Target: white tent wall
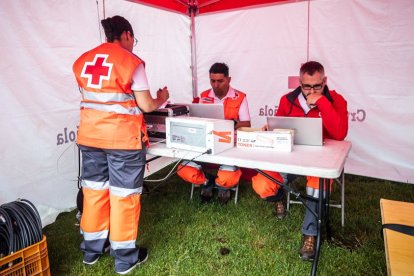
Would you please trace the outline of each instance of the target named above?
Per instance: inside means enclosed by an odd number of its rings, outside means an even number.
[[[146,71],[149,83],[151,88],[151,92],[155,92],[159,88],[167,86],[171,96],[170,101],[175,102],[191,102],[192,98],[191,63],[190,34],[190,19],[186,15],[170,12],[138,4],[123,0],[105,0],[105,9],[106,17],[110,17],[116,15],[121,15],[130,21],[138,40],[138,46],[134,48],[134,52],[146,62]],[[152,93],[154,97],[157,95]]]
[[[412,106],[414,102],[412,69],[414,62],[414,2],[407,0],[392,1],[388,0],[374,1],[350,1],[340,0],[330,1],[325,0],[312,2],[311,8],[310,57],[322,61],[326,66],[330,87],[344,94],[348,101],[349,119],[350,126],[348,138],[354,144],[345,170],[351,173],[404,182],[414,183],[414,130],[412,123],[414,112]]]
[[[99,18],[121,14],[131,22],[139,41],[136,53],[146,61],[146,68],[152,92],[167,84],[173,102],[190,102],[192,97],[191,78],[190,21],[187,16],[121,0],[106,0],[104,9],[100,0],[42,1],[6,0],[0,2],[0,49],[3,53],[0,78],[1,129],[3,129],[0,147],[0,204],[22,198],[32,200],[40,211],[44,225],[52,222],[58,213],[74,207],[77,188],[77,150],[74,143],[79,115],[79,94],[71,70],[73,61],[83,52],[99,44],[104,37],[99,28]],[[348,101],[350,128],[348,138],[354,146],[346,167],[347,172],[410,183],[414,183],[414,131],[410,124],[413,118],[413,96],[410,90],[414,85],[409,66],[414,64],[414,19],[414,1],[371,0],[361,1],[335,0],[310,1],[310,31],[309,58],[321,61],[325,65],[330,88],[341,92]],[[233,86],[247,93],[254,126],[262,126],[266,115],[272,115],[280,97],[288,91],[288,76],[298,76],[298,67],[308,58],[307,29],[308,1],[196,16],[198,79],[199,92],[209,87],[208,70],[214,61],[229,63]]]
[[[88,0],[48,1],[0,0],[0,17],[1,33],[0,48],[2,55],[0,82],[0,94],[1,114],[0,127],[3,131],[0,146],[0,205],[23,197],[33,202],[40,213],[43,225],[53,222],[60,212],[73,209],[76,204],[78,161],[77,148],[75,144],[77,126],[79,119],[79,105],[80,95],[72,71],[72,64],[83,52],[97,46],[105,38],[101,32],[99,19],[103,17],[103,1]],[[136,53],[146,61],[149,83],[153,91],[167,84],[173,96],[185,94],[184,99],[188,100],[192,99],[188,20],[186,16],[162,11],[124,1],[107,1],[106,16],[111,16],[118,13],[130,19],[139,40],[139,49]]]
[[[74,206],[77,189],[77,150],[73,142],[76,135],[76,125],[79,119],[79,92],[71,72],[71,67],[74,60],[84,49],[88,49],[99,42],[99,33],[96,17],[96,4],[92,1],[21,1],[8,0],[0,2],[0,19],[1,31],[0,48],[2,55],[0,82],[0,102],[1,106],[0,123],[2,134],[0,149],[1,153],[0,180],[0,203],[10,202],[19,198],[25,198],[33,202],[41,214],[43,223],[47,224],[53,221],[58,213]]]
[[[264,124],[266,115],[273,116],[280,95],[288,91],[287,82],[288,76],[296,76],[301,62],[306,61],[307,45],[307,2],[302,2],[283,4],[221,13],[202,15],[196,18],[199,93],[210,88],[208,71],[213,62],[224,62],[230,67],[231,85],[235,88],[246,92],[253,126],[260,127]]]
[[[411,67],[414,63],[414,38],[412,31],[414,27],[414,1],[371,0],[361,1],[337,0],[319,0],[310,2],[309,60],[316,60],[324,64],[330,89],[336,90],[347,99],[349,114],[349,131],[347,139],[354,144],[345,169],[349,173],[403,182],[414,183],[414,128],[410,125],[414,117],[414,94],[410,92],[414,86]],[[208,69],[215,61],[226,62],[229,66],[233,86],[247,93],[253,126],[259,127],[264,124],[266,116],[272,116],[281,96],[292,89],[288,89],[288,76],[298,76],[299,67],[307,58],[308,1],[221,13],[202,15],[196,18],[199,91],[209,88]]]

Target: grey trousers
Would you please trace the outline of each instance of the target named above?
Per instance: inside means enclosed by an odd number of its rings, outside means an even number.
[[[317,234],[317,219],[306,207],[305,210],[306,208],[305,215],[302,227],[302,234],[305,235],[312,236],[316,236]],[[318,201],[312,201],[308,200],[306,204],[312,210],[317,214]]]
[[[317,218],[310,212],[308,208],[305,208],[305,213],[304,220],[302,226],[302,234],[305,235],[313,236],[317,236]],[[294,179],[298,177],[298,175],[289,174],[283,173],[281,173],[282,176],[285,184],[294,181]],[[319,195],[319,190],[317,189],[307,188],[307,195],[312,197],[316,199],[318,199]],[[309,208],[317,214],[318,202],[319,201],[314,201],[308,200],[306,203]]]

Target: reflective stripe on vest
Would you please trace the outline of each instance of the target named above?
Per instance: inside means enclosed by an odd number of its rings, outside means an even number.
[[[142,114],[142,111],[137,107],[135,99],[132,94],[118,93],[108,93],[98,92],[82,91],[83,100],[80,105],[81,107],[86,108],[107,112],[118,113],[116,114],[137,115]],[[94,102],[87,102],[92,101]]]
[[[106,239],[108,237],[109,231],[110,230],[102,230],[104,231],[94,232],[88,232],[82,231],[85,240],[93,240]]]
[[[120,114],[133,115],[137,115],[142,114],[141,110],[137,107],[133,107],[127,108],[119,104],[114,104],[110,105],[106,104],[93,103],[81,102],[81,107],[86,108],[92,109],[100,111],[109,112]]]
[[[122,197],[126,197],[132,194],[141,194],[143,188],[141,187],[133,189],[129,189],[112,186],[110,188],[110,193],[115,196]]]
[[[128,94],[120,92],[119,93],[105,92],[93,92],[82,89],[83,100],[87,100],[94,101],[105,103],[110,102],[119,102],[134,101],[135,103],[135,98],[132,94]]]
[[[81,185],[83,187],[88,188],[92,190],[104,190],[109,188],[109,181],[100,182],[96,181],[86,180],[82,180]]]

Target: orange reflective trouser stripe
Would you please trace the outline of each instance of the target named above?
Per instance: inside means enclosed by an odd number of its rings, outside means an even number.
[[[267,198],[268,197],[274,196],[277,194],[280,187],[279,185],[262,175],[262,174],[258,173],[256,176],[252,177],[252,186],[255,192],[263,199]],[[283,183],[283,177],[279,174],[281,173],[270,171],[262,171],[277,180]]]
[[[201,169],[188,165],[184,165],[180,164],[178,167],[177,171],[177,175],[183,179],[183,180],[195,185],[200,185],[205,184],[207,179],[206,179],[205,175]]]
[[[319,179],[321,178],[312,176],[307,176],[307,182],[306,186],[310,188],[317,189],[319,190]],[[331,178],[329,181],[330,191],[332,191],[332,185],[333,181]],[[326,190],[325,188],[324,190]]]
[[[111,241],[119,242],[120,241],[135,241],[137,237],[138,233],[138,226],[140,214],[141,207],[140,202],[140,194],[132,194],[125,197],[121,197],[111,194],[110,197],[111,206],[110,215],[110,237]]]
[[[242,173],[240,169],[233,171],[219,169],[217,173],[217,178],[215,179],[215,183],[219,186],[225,188],[231,188],[237,185],[241,176]]]
[[[83,211],[81,219],[81,229],[85,232],[98,232],[106,230],[109,230],[109,218],[110,212],[109,191],[108,189],[100,190],[94,190],[83,187],[82,190],[84,195],[83,206]]]

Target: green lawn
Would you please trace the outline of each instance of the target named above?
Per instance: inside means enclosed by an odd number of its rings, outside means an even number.
[[[189,201],[190,185],[182,182],[174,175],[171,179],[149,194],[143,195],[138,244],[150,248],[149,260],[139,268],[134,270],[130,275],[310,275],[312,263],[300,261],[298,253],[301,236],[300,230],[304,212],[304,207],[300,205],[293,205],[288,216],[282,220],[278,220],[273,216],[271,204],[260,200],[248,182],[240,184],[239,201],[236,206],[233,201],[223,207],[215,202],[208,204],[200,204],[197,190],[193,200]],[[351,175],[346,175],[346,208],[344,229],[340,224],[340,209],[331,208],[330,216],[333,240],[323,242],[318,268],[318,275],[386,275],[386,266],[383,241],[381,235],[381,220],[379,204],[380,198],[414,202],[414,185],[399,183],[376,179]],[[75,216],[76,211],[60,214],[54,224],[45,227],[44,232],[47,238],[52,275],[112,275],[114,270],[113,258],[105,254],[96,265],[89,267],[82,264],[82,255],[79,249],[81,238]],[[297,190],[303,191],[303,180],[299,180],[295,185]],[[151,178],[159,178],[168,173],[165,169]],[[339,189],[335,190],[333,199],[339,199]]]

